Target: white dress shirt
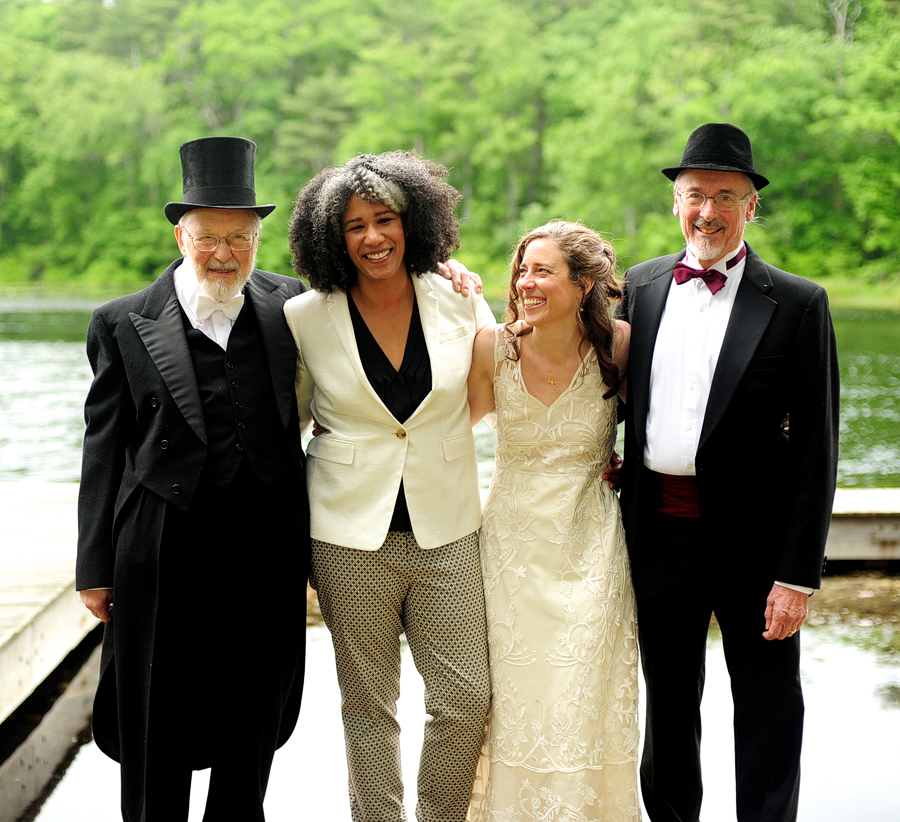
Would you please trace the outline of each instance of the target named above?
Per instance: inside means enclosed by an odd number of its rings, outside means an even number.
[[[680,285],[672,281],[657,336],[652,362],[644,464],[654,472],[683,476],[696,475],[695,463],[700,434],[713,377],[730,315],[745,266],[745,260],[741,260],[729,271],[724,285],[714,296],[701,279],[695,278]],[[737,255],[741,246],[711,267],[725,273],[727,261]],[[693,267],[701,267],[689,250],[683,262]]]
[[[198,281],[189,267],[183,262],[174,269],[174,283],[177,298],[193,327],[218,344],[223,350],[227,349],[228,340],[235,320],[230,318],[222,311],[216,310],[207,318],[202,320],[198,318],[197,307],[201,296],[205,296]]]

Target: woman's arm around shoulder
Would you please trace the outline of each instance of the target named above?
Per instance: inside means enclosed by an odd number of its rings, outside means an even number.
[[[615,320],[614,343],[614,359],[621,379],[618,394],[623,401],[627,401],[627,385],[626,376],[630,345],[631,328],[629,323],[623,320]]]
[[[497,326],[492,324],[482,327],[475,337],[472,355],[472,360],[467,383],[471,425],[474,425],[494,409],[495,401],[493,387],[495,332]]]

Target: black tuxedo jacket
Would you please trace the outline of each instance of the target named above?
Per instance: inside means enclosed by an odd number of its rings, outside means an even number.
[[[715,372],[697,452],[696,469],[702,522],[721,540],[723,572],[814,587],[819,587],[835,487],[838,449],[839,374],[834,334],[826,293],[820,286],[765,264],[750,248]],[[632,324],[628,377],[628,398],[624,409],[626,433],[621,500],[632,565],[642,562],[635,540],[650,503],[641,479],[646,432],[651,364],[658,330],[676,263],[685,251],[642,263],[625,272],[625,295],[617,313]],[[789,416],[790,433],[783,432],[781,422]]]

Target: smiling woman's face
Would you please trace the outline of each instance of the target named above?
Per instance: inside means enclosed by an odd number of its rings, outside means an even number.
[[[353,194],[344,215],[342,224],[347,251],[360,279],[365,278],[374,281],[386,281],[399,274],[406,276],[405,259],[405,238],[402,217],[387,206],[378,202],[368,202]]]
[[[703,267],[708,267],[739,246],[742,240],[746,223],[752,219],[757,199],[755,194],[742,200],[735,211],[725,211],[718,209],[712,199],[707,199],[701,207],[689,207],[678,197],[678,192],[698,191],[710,198],[722,193],[730,193],[741,199],[750,192],[751,184],[746,175],[738,172],[722,172],[707,170],[689,170],[681,173],[676,181],[673,211],[680,218],[681,226],[688,248]]]
[[[532,326],[543,327],[553,323],[573,321],[583,298],[583,290],[581,286],[571,281],[570,268],[559,246],[547,238],[536,238],[528,244],[522,257],[515,286],[523,305],[525,321]]]

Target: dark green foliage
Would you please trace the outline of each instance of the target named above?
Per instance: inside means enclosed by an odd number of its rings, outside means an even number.
[[[286,226],[295,194],[318,170],[359,153],[412,148],[452,169],[451,181],[463,194],[461,259],[501,283],[509,250],[520,233],[553,216],[580,219],[612,239],[624,263],[675,250],[682,242],[662,167],[676,163],[690,130],[707,121],[733,121],[752,136],[758,168],[772,180],[761,205],[762,225],[749,228],[748,239],[775,263],[810,277],[849,273],[872,281],[898,277],[900,241],[900,5],[894,0],[851,0],[831,7],[816,0],[605,0],[370,0],[365,4],[334,0],[6,0],[0,9],[0,277],[7,282],[79,282],[87,286],[135,287],[152,278],[178,253],[161,207],[181,195],[177,145],[195,137],[224,134],[250,137],[258,143],[257,188],[260,199],[280,206],[267,221],[258,265],[288,273]]]

